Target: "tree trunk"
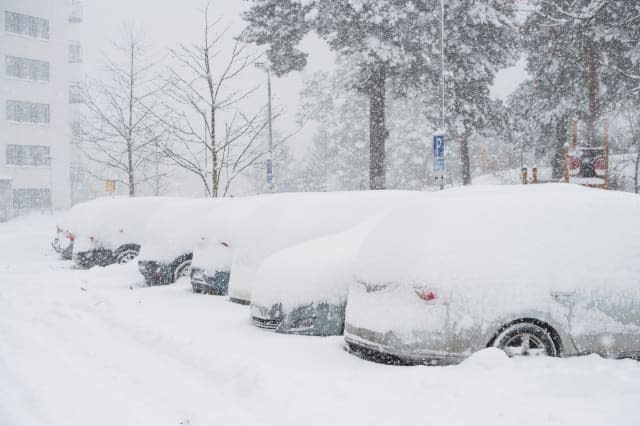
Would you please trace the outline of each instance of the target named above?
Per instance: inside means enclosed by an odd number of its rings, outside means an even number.
[[[129,146],[128,151],[128,173],[129,189],[129,193],[130,197],[134,197],[135,195],[135,187],[133,163],[133,157],[132,148],[133,147]]]
[[[552,178],[555,180],[559,180],[563,178],[564,168],[564,145],[569,141],[570,119],[566,116],[562,116],[556,123],[555,127],[552,160]]]
[[[129,193],[132,198],[135,194],[134,168],[133,161],[133,118],[134,96],[134,88],[135,84],[134,77],[135,67],[134,69],[135,53],[135,46],[132,40],[130,47],[130,58],[129,81],[129,88],[128,123],[127,138],[128,136],[127,144]]]
[[[460,142],[461,152],[462,174],[462,182],[464,186],[471,185],[471,169],[468,142],[467,134],[466,133],[461,136]]]
[[[640,156],[640,150],[636,155],[635,163],[634,178],[634,190],[636,194],[639,193],[639,188],[638,184],[639,176]]]
[[[386,73],[383,65],[378,65],[373,68],[369,87],[370,107],[369,128],[370,126],[370,190],[381,190],[386,188],[385,151],[385,141],[388,135],[388,132],[385,126],[385,85]]]
[[[211,68],[211,63],[209,47],[209,35],[208,12],[205,12],[205,47],[203,52],[206,76],[209,93],[210,109],[210,127],[209,132],[211,152],[211,188],[210,197],[215,198],[218,196],[219,182],[217,150],[216,129],[217,96]],[[207,147],[205,138],[205,152]]]
[[[596,52],[594,46],[588,46],[586,54],[587,76],[588,104],[587,125],[587,134],[586,145],[592,147],[597,145],[596,128],[596,123],[598,115],[598,107],[597,98],[599,87],[598,82],[596,58]]]
[[[214,198],[218,196],[219,183],[218,176],[219,178],[218,169],[218,161],[216,148],[217,148],[215,127],[216,123],[216,115],[215,105],[211,109],[211,132],[210,136],[211,146],[211,154],[212,166],[211,164],[212,179],[211,196]]]

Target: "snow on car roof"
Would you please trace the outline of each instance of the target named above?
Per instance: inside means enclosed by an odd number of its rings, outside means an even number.
[[[251,293],[251,288],[257,268],[267,256],[283,248],[308,240],[344,230],[394,205],[424,197],[425,193],[413,191],[352,191],[348,192],[314,193],[292,193],[271,195],[247,220],[247,226],[237,232],[229,291],[230,297],[249,301]]]
[[[374,225],[379,217],[375,217],[344,231],[308,241],[281,250],[266,258],[256,273],[252,296],[252,303],[268,307],[278,303],[286,310],[307,304],[323,302],[331,304],[345,303],[349,285],[352,281],[352,264],[362,241]]]
[[[247,224],[248,218],[272,195],[257,195],[259,196],[237,197],[227,199],[225,203],[209,212],[202,225],[201,233],[193,250],[192,266],[201,268],[208,272],[214,272],[218,270],[230,270],[231,256],[236,246],[236,236]]]
[[[217,199],[204,198],[200,199],[177,199],[165,204],[149,218],[145,227],[139,259],[142,260],[171,261],[184,254],[191,253],[207,224],[211,212],[221,208],[229,201],[225,199]]]
[[[416,203],[396,209],[379,222],[363,243],[355,266],[358,279],[377,283],[400,282],[415,285],[447,286],[468,289],[503,285],[574,287],[605,282],[609,285],[636,285],[640,274],[640,197],[634,194],[598,190],[563,184],[484,187],[443,191]]]
[[[142,239],[144,227],[150,217],[164,205],[178,199],[169,197],[105,197],[79,204],[73,207],[69,212],[67,221],[69,229],[81,238],[93,237],[108,247],[111,242],[119,243],[123,238],[130,243],[139,243]]]

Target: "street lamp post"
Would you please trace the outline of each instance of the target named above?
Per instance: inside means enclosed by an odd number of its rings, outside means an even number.
[[[444,110],[445,95],[444,74],[444,14],[444,0],[441,0],[440,5],[440,54],[441,58],[440,62],[441,86],[441,100],[440,111],[441,131],[445,132],[444,131],[445,127]]]
[[[444,178],[446,166],[445,157],[445,151],[444,147],[445,141],[445,91],[444,68],[444,0],[440,0],[440,87],[440,129],[434,133],[433,138],[434,162],[434,172],[438,173],[436,180],[439,184],[440,191],[444,189]]]
[[[269,64],[263,62],[259,62],[255,65],[267,73],[268,110],[268,142],[267,175],[267,182],[269,187],[269,191],[273,193],[274,192],[273,173],[273,142],[272,119],[272,99],[271,76],[271,68]]]

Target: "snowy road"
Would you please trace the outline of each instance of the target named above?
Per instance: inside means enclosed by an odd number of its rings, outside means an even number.
[[[251,326],[247,307],[233,304],[222,298],[192,294],[187,280],[167,287],[144,288],[135,265],[115,266],[85,271],[71,269],[71,262],[61,261],[48,245],[55,223],[51,217],[27,217],[0,226],[0,426],[55,425],[138,425],[403,425],[637,425],[640,414],[640,363],[631,360],[615,361],[592,356],[572,359],[508,359],[495,350],[482,351],[457,367],[393,367],[366,362],[344,352],[342,338],[319,338],[271,334]]]

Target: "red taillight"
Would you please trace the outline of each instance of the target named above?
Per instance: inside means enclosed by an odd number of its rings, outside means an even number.
[[[75,239],[75,235],[73,233],[69,232],[66,233],[67,237],[70,241],[74,241]]]
[[[436,294],[433,290],[428,288],[417,287],[414,289],[417,296],[421,299],[425,301],[430,302],[434,301],[438,298]]]

